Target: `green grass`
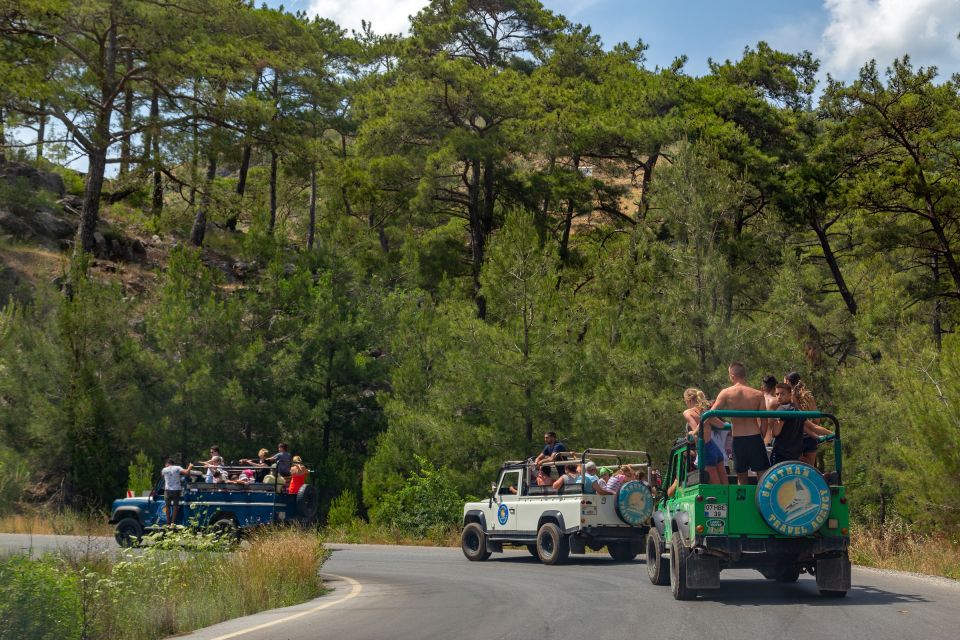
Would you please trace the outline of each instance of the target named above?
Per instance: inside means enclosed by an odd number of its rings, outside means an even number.
[[[172,551],[152,548],[128,551],[119,556],[87,549],[32,559],[17,555],[0,561],[0,640],[18,638],[152,640],[186,632],[263,610],[293,605],[314,598],[324,591],[318,572],[327,555],[316,533],[293,528],[264,529],[232,553]]]
[[[379,525],[369,523],[359,518],[355,518],[349,524],[324,528],[321,534],[325,542],[361,544],[384,544],[426,546],[460,547],[460,532],[458,527],[435,527],[430,529],[425,536],[415,536],[398,528]]]

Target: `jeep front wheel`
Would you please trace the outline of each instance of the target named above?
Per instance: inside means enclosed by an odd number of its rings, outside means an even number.
[[[664,557],[665,547],[663,538],[658,529],[652,528],[648,534],[646,542],[646,563],[648,576],[652,584],[659,586],[664,586],[670,583],[670,563],[669,558]]]
[[[669,561],[670,567],[671,590],[674,598],[677,600],[690,600],[695,598],[697,594],[696,590],[690,589],[687,585],[686,575],[689,551],[680,541],[679,535],[672,535],[670,543],[670,557]]]
[[[471,561],[483,561],[488,559],[491,554],[487,549],[486,542],[486,536],[480,524],[476,522],[471,522],[465,526],[461,535],[461,548],[466,558]]]
[[[117,523],[115,531],[115,539],[121,547],[133,547],[139,544],[143,535],[143,528],[138,519],[131,517],[127,517],[122,519]]]
[[[611,543],[607,545],[608,552],[612,559],[619,561],[631,561],[635,559],[637,553],[633,551],[631,542],[620,542],[618,543]]]
[[[538,555],[542,563],[548,565],[562,564],[566,561],[569,555],[569,542],[567,538],[556,524],[549,522],[542,525],[539,530],[537,536],[536,544]]]

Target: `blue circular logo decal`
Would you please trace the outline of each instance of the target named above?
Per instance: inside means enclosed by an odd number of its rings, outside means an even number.
[[[653,499],[648,487],[639,481],[633,480],[623,484],[616,495],[616,511],[619,517],[627,524],[634,526],[639,526],[649,519],[653,511]]]
[[[497,515],[498,521],[501,525],[505,525],[507,523],[509,514],[507,505],[502,503],[501,503],[498,509]]]
[[[828,517],[831,506],[831,498],[830,489],[821,475],[816,469],[804,463],[788,461],[771,467],[759,479],[756,492],[756,503],[761,515],[771,528],[781,534],[789,536],[808,536],[820,529]]]

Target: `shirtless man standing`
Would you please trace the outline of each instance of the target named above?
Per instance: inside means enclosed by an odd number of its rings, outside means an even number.
[[[748,484],[748,471],[752,469],[758,475],[771,466],[770,465],[761,430],[761,418],[728,418],[732,425],[734,463],[739,485]],[[713,410],[724,409],[758,411],[766,411],[766,404],[764,393],[746,385],[746,368],[741,362],[734,362],[728,368],[728,376],[733,385],[721,390],[711,408]]]

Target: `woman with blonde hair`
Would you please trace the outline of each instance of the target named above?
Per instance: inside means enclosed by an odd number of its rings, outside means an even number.
[[[727,470],[725,466],[726,459],[725,448],[728,431],[717,431],[712,427],[725,427],[724,423],[720,419],[713,417],[703,423],[704,453],[704,460],[697,461],[701,468],[707,470],[710,484],[728,484]],[[687,408],[683,413],[689,428],[688,435],[695,438],[700,426],[700,415],[710,408],[710,403],[703,392],[696,388],[689,388],[684,391],[683,398]]]
[[[802,381],[799,373],[794,371],[784,375],[784,382],[792,387],[792,402],[801,411],[814,411],[818,409],[814,396]],[[817,452],[819,443],[817,439],[805,433],[803,437],[801,459],[812,466],[816,465]],[[812,421],[819,426],[819,421]]]
[[[290,480],[288,490],[288,494],[297,494],[300,488],[304,485],[309,474],[309,471],[303,463],[300,456],[293,456],[290,471]]]

